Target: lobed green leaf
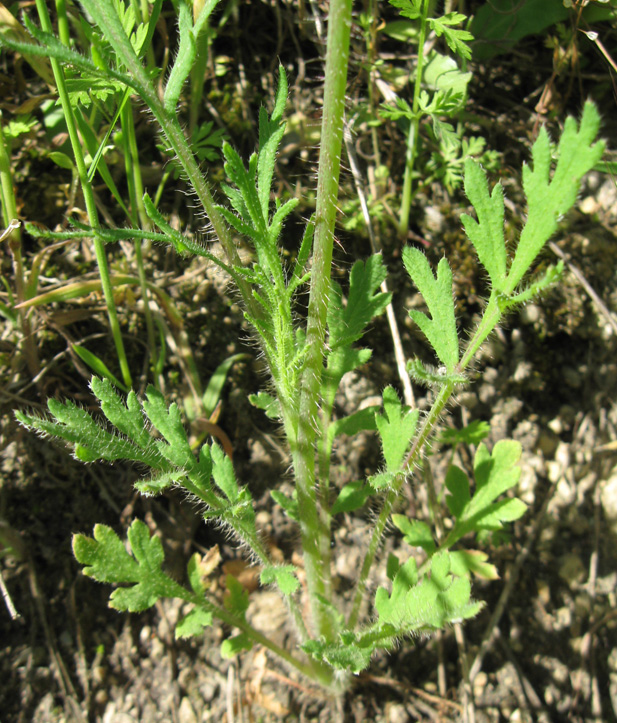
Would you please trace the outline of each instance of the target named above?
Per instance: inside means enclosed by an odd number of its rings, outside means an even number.
[[[281,492],[276,490],[270,491],[271,496],[275,501],[278,504],[284,509],[289,518],[297,522],[300,520],[300,514],[297,499],[297,494],[295,489],[291,498]]]
[[[526,506],[521,500],[514,498],[498,499],[502,494],[516,485],[520,476],[520,468],[518,464],[521,454],[521,444],[512,440],[502,440],[495,445],[491,454],[482,442],[478,447],[474,460],[476,488],[472,497],[468,478],[464,471],[454,465],[450,467],[446,476],[446,488],[450,494],[445,499],[451,513],[456,519],[456,523],[446,540],[446,546],[451,546],[456,541],[470,532],[484,530],[500,530],[504,523],[519,519],[526,512]]]
[[[350,286],[348,300],[344,303],[341,287],[333,281],[331,288],[327,319],[329,337],[328,344],[327,367],[323,379],[324,398],[332,403],[341,379],[348,372],[367,362],[372,353],[369,349],[354,350],[351,345],[360,338],[369,322],[384,311],[390,301],[391,295],[377,291],[388,274],[380,254],[374,254],[364,264],[361,260],[354,263],[350,275]]]
[[[499,579],[499,575],[496,566],[488,562],[488,554],[479,550],[458,550],[450,553],[452,573],[460,577],[464,576],[468,576],[472,573],[477,577],[482,579],[491,580]]]
[[[471,600],[471,589],[468,577],[456,577],[451,574],[450,554],[442,552],[431,557],[430,575],[419,579],[415,561],[412,557],[399,569],[393,581],[391,595],[383,588],[378,588],[375,599],[375,607],[378,613],[380,626],[389,626],[400,635],[416,631],[441,629],[448,623],[457,622],[475,616],[481,608],[482,604]]]
[[[339,635],[339,642],[329,642],[322,640],[309,640],[300,647],[315,660],[322,661],[337,669],[351,672],[356,674],[369,667],[372,654],[378,646],[371,641],[367,644],[352,633]]]
[[[404,17],[414,20],[418,19],[421,15],[422,5],[422,0],[389,0],[389,3],[400,10],[400,14]]]
[[[280,402],[277,399],[268,393],[259,391],[258,394],[249,395],[249,400],[251,404],[259,409],[263,410],[268,418],[278,420],[281,418]]]
[[[257,168],[257,184],[259,200],[261,205],[263,218],[267,219],[269,215],[270,196],[277,151],[285,131],[285,124],[282,119],[287,98],[288,87],[286,74],[283,66],[279,64],[279,80],[274,111],[269,119],[266,109],[262,107],[259,113],[259,152]]]
[[[342,487],[331,509],[331,515],[349,512],[363,508],[368,498],[375,493],[373,488],[368,484],[360,480],[348,483]]]
[[[187,599],[191,594],[161,571],[164,555],[161,543],[157,536],[151,537],[147,526],[139,520],[135,520],[129,529],[127,536],[131,555],[115,532],[105,525],[95,525],[93,539],[82,535],[73,535],[73,549],[76,559],[85,566],[84,574],[101,582],[133,583],[128,587],[123,587],[115,590],[110,597],[110,606],[116,609],[138,612],[153,606],[160,597],[176,597]]]
[[[387,387],[383,392],[384,415],[379,414],[375,415],[375,421],[381,441],[383,453],[386,463],[386,471],[394,474],[400,471],[416,428],[419,413],[417,409],[413,410],[402,406],[397,394],[393,387]]]
[[[446,258],[441,259],[438,265],[436,278],[426,257],[418,248],[406,247],[403,251],[403,262],[412,280],[422,295],[428,307],[431,317],[417,310],[408,311],[411,317],[421,329],[448,373],[452,373],[459,360],[459,352],[452,286],[452,273]]]
[[[600,117],[595,105],[588,100],[584,107],[580,125],[571,117],[567,118],[556,152],[557,162],[551,179],[552,153],[548,132],[543,128],[532,148],[532,166],[524,165],[523,170],[523,186],[528,202],[528,214],[503,291],[508,295],[514,291],[531,265],[546,243],[556,230],[559,220],[574,205],[582,177],[594,167],[603,155],[605,144],[601,141],[595,142],[600,124]]]
[[[349,415],[336,420],[330,425],[328,431],[330,444],[337,436],[342,434],[353,436],[364,430],[369,431],[376,431],[377,429],[375,418],[376,414],[381,408],[376,405],[372,405],[361,409]]]
[[[135,443],[144,448],[151,444],[152,439],[147,429],[141,405],[133,391],[129,392],[125,405],[109,380],[92,377],[90,384],[92,391],[101,404],[101,409],[111,424],[123,433]]]
[[[167,443],[160,440],[155,441],[157,448],[162,455],[174,465],[188,471],[193,470],[197,467],[197,462],[188,440],[187,434],[182,422],[180,411],[174,402],[168,407],[163,395],[150,385],[146,391],[146,399],[143,403],[143,408],[153,425],[161,434]]]
[[[229,458],[218,445],[213,444],[210,450],[213,464],[213,477],[216,484],[232,504],[237,502],[240,496],[240,492],[232,462]]]
[[[182,639],[199,635],[203,633],[204,628],[212,625],[213,619],[212,613],[199,607],[195,607],[185,616],[178,621],[175,628],[175,639]]]
[[[368,323],[376,316],[380,315],[385,309],[391,298],[390,294],[378,292],[380,285],[386,279],[387,273],[381,254],[376,254],[368,258],[366,262],[359,261],[355,262],[350,273],[350,283],[349,294],[346,304],[343,303],[342,292],[339,286],[333,283],[330,304],[328,314],[329,348],[333,351],[340,347],[347,346],[358,340],[362,335]]]
[[[497,184],[490,195],[486,174],[480,165],[472,159],[467,159],[465,163],[465,174],[464,181],[465,191],[475,210],[479,221],[464,213],[461,218],[466,234],[474,246],[480,261],[488,273],[493,289],[498,292],[503,290],[506,278],[506,250],[504,234],[504,211],[503,190],[501,184]]]
[[[221,657],[224,659],[228,659],[234,657],[244,651],[252,650],[253,643],[249,636],[245,633],[242,633],[238,635],[224,640],[221,646]]]
[[[403,533],[405,541],[413,547],[420,547],[430,556],[434,554],[437,548],[430,528],[426,522],[419,520],[409,520],[405,515],[395,514],[391,516],[393,524]]]
[[[140,448],[131,442],[108,431],[102,424],[95,421],[90,414],[69,401],[65,402],[49,399],[48,408],[53,418],[52,420],[16,411],[15,416],[21,424],[35,431],[64,440],[72,446],[78,459],[88,462],[99,460],[113,461],[119,459],[124,459],[141,462],[154,467],[161,464],[162,460],[152,445],[147,449]]]
[[[428,24],[438,37],[443,35],[450,49],[458,55],[467,60],[471,59],[472,52],[467,42],[474,39],[473,35],[468,31],[460,29],[456,29],[451,26],[459,24],[467,19],[465,15],[455,12],[451,12],[439,18],[428,18]]]
[[[448,445],[455,446],[459,444],[474,445],[478,444],[490,434],[490,424],[483,420],[475,420],[461,429],[453,428],[448,428],[442,431],[440,438],[441,442]]]
[[[260,574],[260,581],[263,585],[276,584],[281,592],[285,595],[291,595],[296,592],[300,585],[295,573],[295,567],[292,565],[284,566],[269,566],[264,568]]]

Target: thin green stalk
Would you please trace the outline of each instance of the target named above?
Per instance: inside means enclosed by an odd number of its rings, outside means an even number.
[[[68,47],[71,45],[70,34],[70,30],[67,13],[66,0],[56,0],[56,7],[58,19],[58,35],[62,43]]]
[[[459,366],[461,371],[464,371],[487,338],[497,326],[501,318],[502,313],[497,296],[493,291],[490,296],[486,307],[477,329],[467,346],[462,358]]]
[[[266,567],[273,566],[273,561],[264,543],[256,533],[253,525],[247,523],[239,518],[230,517],[227,521],[237,535],[250,549],[253,555]],[[215,512],[223,513],[227,506],[213,493],[204,492],[204,480],[200,479],[199,475],[195,476],[189,474],[183,482],[183,486],[198,499],[202,500]],[[309,636],[300,610],[296,601],[290,596],[284,596],[298,631],[301,641],[305,642]],[[328,677],[327,681],[323,680],[323,672],[316,677],[315,675],[310,676],[322,683],[326,681],[328,685],[332,682]],[[316,663],[314,667],[318,673],[323,667]]]
[[[0,111],[0,185],[2,210],[5,226],[8,227],[12,220],[18,220],[17,208],[13,184],[13,178],[11,170],[11,162],[2,129],[2,115]],[[20,230],[18,226],[12,229],[7,238],[10,249],[14,259],[16,288],[18,302],[25,300],[24,295],[25,283],[21,245],[21,237]]]
[[[143,204],[144,191],[139,163],[139,154],[136,140],[132,106],[130,102],[123,103],[120,119],[123,131],[125,165],[131,210],[131,219],[133,227],[139,226],[148,231],[151,225]],[[135,257],[144,309],[150,359],[150,365],[154,375],[155,386],[160,389],[160,382],[155,372],[157,364],[157,352],[154,326],[149,304],[150,296],[147,287],[147,279],[143,261],[142,239],[136,239],[134,243]]]
[[[207,21],[196,39],[196,48],[197,52],[193,67],[190,76],[190,98],[188,135],[191,137],[196,129],[200,111],[203,94],[204,80],[205,73],[209,60],[211,40],[211,29]]]
[[[418,45],[418,57],[414,85],[414,91],[412,109],[413,116],[410,123],[407,141],[404,178],[399,223],[400,234],[403,238],[407,237],[409,226],[409,218],[412,194],[412,176],[417,150],[420,118],[419,113],[419,104],[424,62],[424,47],[426,38],[427,18],[430,0],[423,0],[422,11],[420,19],[420,31]]]
[[[348,629],[354,629],[358,622],[370,572],[381,543],[383,534],[400,491],[407,477],[402,473],[387,494],[379,516],[374,526],[358,580],[347,625]],[[416,437],[406,459],[403,469],[410,470],[415,467],[432,435],[434,429],[453,394],[456,386],[454,382],[446,382],[440,389],[435,400]],[[456,375],[463,373],[467,368],[482,344],[499,323],[502,314],[496,294],[492,294],[482,317],[455,371]]]
[[[80,180],[90,226],[97,232],[99,228],[98,214],[91,185],[88,179],[81,143],[78,135],[61,64],[51,56],[50,61],[54,75],[74,155],[76,167]],[[97,233],[93,240],[94,247],[112,334],[124,383],[129,387],[133,385],[119,325],[107,263],[103,241]],[[44,0],[36,0],[36,5],[42,29],[47,32],[52,33],[53,29],[48,11]]]
[[[407,476],[401,473],[387,494],[380,513],[375,523],[369,544],[356,586],[351,610],[347,624],[348,629],[353,630],[358,622],[370,572],[381,543],[384,531],[389,520],[391,512]],[[441,389],[413,444],[405,463],[403,469],[412,469],[422,453],[426,444],[432,433],[434,428],[454,391],[454,383],[447,383]]]
[[[200,169],[189,143],[175,114],[168,113],[142,64],[131,45],[112,3],[108,0],[82,0],[83,5],[113,47],[120,62],[127,70],[131,86],[138,94],[156,119],[172,151],[174,152],[184,171],[189,185],[193,189],[203,208],[209,221],[210,229],[220,242],[231,267],[242,266],[233,236],[218,209],[209,186]],[[262,308],[254,299],[249,285],[244,278],[237,277],[237,285],[250,314],[258,319],[263,317]]]
[[[253,642],[266,648],[313,681],[331,687],[330,671],[325,667],[313,662],[306,662],[299,660],[287,650],[278,645],[255,629],[245,620],[233,614],[224,608],[219,606],[214,603],[195,594],[189,597],[186,589],[178,586],[178,598],[192,602],[197,606],[206,610],[224,623],[233,628],[237,628],[247,635]]]
[[[13,260],[16,297],[18,303],[25,301],[27,297],[27,287],[22,252],[21,238],[10,158],[9,153],[2,130],[2,115],[0,111],[0,198],[2,206],[2,212],[6,229],[1,229],[4,233],[14,220],[16,222],[6,238]],[[35,340],[32,334],[27,310],[21,309],[18,313],[23,342],[24,353],[29,372],[34,378],[39,373],[40,367]]]
[[[332,0],[329,15],[326,58],[324,98],[317,192],[313,258],[308,315],[306,345],[308,349],[301,390],[297,440],[292,438],[292,447],[298,503],[301,512],[301,534],[308,588],[313,617],[318,633],[328,639],[332,639],[336,631],[332,613],[320,600],[320,596],[329,597],[331,573],[321,556],[322,547],[320,543],[323,532],[316,500],[315,439],[319,421],[319,408],[325,344],[325,338],[338,189],[349,50],[352,0]]]

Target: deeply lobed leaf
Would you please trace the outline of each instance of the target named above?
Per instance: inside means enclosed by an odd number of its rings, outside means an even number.
[[[519,519],[526,510],[526,506],[521,500],[514,498],[498,499],[502,494],[516,485],[520,476],[520,468],[518,464],[521,454],[521,444],[511,440],[502,440],[495,445],[491,454],[483,443],[479,444],[474,460],[476,488],[472,497],[468,478],[464,471],[454,465],[449,468],[446,478],[446,486],[450,494],[445,499],[451,513],[456,519],[456,524],[446,539],[446,545],[451,546],[456,540],[473,531],[502,529],[503,523]]]
[[[269,119],[266,109],[262,107],[259,114],[259,156],[257,170],[257,182],[258,194],[264,218],[268,219],[272,181],[277,151],[285,131],[285,124],[282,119],[288,91],[287,77],[283,66],[279,66],[279,81],[274,111]]]
[[[147,526],[139,520],[135,520],[128,531],[129,553],[120,539],[112,529],[104,525],[95,525],[93,539],[79,534],[73,536],[73,549],[76,559],[85,566],[84,574],[101,582],[134,583],[128,587],[117,588],[111,595],[110,606],[119,610],[134,612],[142,611],[152,606],[162,597],[190,598],[189,593],[160,570],[165,556],[158,536],[151,536]]]
[[[468,237],[474,246],[480,261],[487,271],[493,287],[496,291],[501,291],[504,287],[506,276],[506,250],[504,234],[504,211],[503,190],[501,184],[497,184],[490,195],[486,175],[479,164],[471,159],[467,159],[465,163],[465,174],[464,181],[465,191],[475,210],[478,217],[478,222],[465,213],[460,218]]]
[[[344,303],[342,291],[339,285],[333,282],[331,288],[327,320],[329,336],[328,343],[327,367],[324,377],[324,397],[332,403],[341,379],[344,374],[367,362],[371,355],[371,351],[367,349],[353,349],[352,344],[360,338],[369,322],[384,311],[392,295],[378,291],[387,274],[381,255],[376,254],[368,258],[366,262],[358,261],[354,263],[350,275],[350,286],[348,299]]]
[[[414,435],[420,410],[403,407],[393,387],[387,387],[383,393],[384,414],[375,414],[375,421],[382,445],[383,454],[385,459],[387,472],[392,473],[397,473],[401,470],[407,450]]]
[[[471,589],[468,577],[457,577],[451,574],[450,554],[444,552],[434,555],[431,560],[430,576],[418,577],[415,560],[411,558],[399,569],[393,581],[391,595],[382,587],[376,591],[375,606],[379,616],[378,624],[382,626],[387,625],[402,635],[421,630],[435,630],[443,628],[446,624],[470,618],[476,615],[483,605],[471,600]]]
[[[557,159],[555,169],[551,179],[552,153],[548,132],[543,128],[532,148],[532,166],[524,165],[523,170],[523,186],[528,202],[528,217],[520,238],[508,276],[505,292],[512,294],[545,244],[556,230],[559,219],[574,205],[582,177],[598,163],[603,154],[605,145],[602,141],[595,142],[600,124],[600,117],[596,107],[592,102],[586,102],[579,126],[573,117],[567,118],[556,152]]]
[[[334,284],[328,314],[329,347],[333,351],[340,347],[350,345],[361,337],[367,324],[376,316],[384,312],[391,295],[377,291],[387,275],[387,270],[384,265],[381,254],[375,254],[364,262],[360,261],[355,262],[350,273],[350,284],[347,302],[343,304],[341,288]]]
[[[459,351],[452,286],[452,273],[446,258],[441,259],[438,265],[436,277],[434,276],[427,258],[418,248],[406,247],[403,251],[403,262],[412,280],[420,292],[428,307],[431,317],[417,310],[410,310],[409,314],[421,329],[448,373],[452,373],[459,360]]]

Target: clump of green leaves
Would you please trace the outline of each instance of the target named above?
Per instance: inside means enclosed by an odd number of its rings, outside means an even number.
[[[162,105],[136,67],[128,37],[120,42],[130,74],[126,80],[153,109],[210,217],[230,242],[230,227],[253,245],[254,263],[242,266],[232,246],[225,262],[217,260],[237,284],[246,306],[245,313],[263,350],[271,376],[269,391],[253,396],[254,404],[281,423],[292,455],[295,492],[291,497],[272,489],[272,497],[299,526],[309,611],[307,615],[296,566],[274,562],[256,527],[254,505],[249,489],[237,481],[232,462],[214,442],[193,451],[177,408],[151,387],[142,401],[131,391],[124,401],[107,379],[91,381],[105,419],[91,415],[70,402],[48,401],[50,419],[20,412],[16,416],[27,427],[66,441],[82,461],[129,459],[150,468],[152,474],[136,484],[140,493],[159,494],[173,485],[182,488],[198,503],[203,519],[224,525],[260,567],[260,583],[274,586],[286,600],[298,635],[297,650],[284,650],[256,630],[247,618],[248,593],[229,575],[223,604],[211,593],[198,556],[188,563],[185,587],[164,573],[164,546],[139,520],[128,531],[128,548],[109,527],[96,526],[93,537],[75,535],[73,552],[93,579],[125,585],[112,593],[110,604],[122,610],[144,610],[162,597],[178,597],[193,606],[175,629],[179,637],[195,635],[217,618],[239,631],[223,643],[222,654],[231,656],[258,642],[311,679],[337,692],[347,684],[347,674],[366,669],[375,650],[388,650],[400,639],[474,617],[483,605],[472,598],[472,575],[497,576],[483,551],[452,549],[464,537],[494,533],[524,514],[525,505],[513,496],[519,475],[520,444],[504,439],[490,450],[481,442],[475,454],[473,480],[462,470],[452,465],[445,480],[445,503],[452,522],[444,536],[428,521],[392,513],[403,487],[432,440],[438,423],[455,390],[468,382],[467,371],[479,348],[510,308],[528,300],[559,278],[560,267],[552,267],[526,287],[522,280],[576,197],[582,176],[599,161],[604,145],[595,141],[600,121],[594,105],[586,104],[580,123],[569,118],[556,148],[543,129],[532,149],[532,164],[523,169],[523,188],[528,200],[528,217],[511,255],[505,240],[503,191],[499,184],[490,191],[485,171],[471,159],[465,162],[465,189],[476,214],[463,216],[464,228],[488,275],[492,290],[477,327],[465,331],[466,344],[461,344],[453,300],[452,273],[447,259],[440,260],[435,273],[423,252],[406,247],[402,260],[427,309],[409,312],[436,356],[436,369],[412,359],[408,370],[415,379],[434,388],[433,405],[424,417],[403,405],[392,386],[383,391],[382,404],[336,419],[333,403],[344,375],[369,361],[371,350],[358,346],[371,320],[383,313],[391,297],[379,289],[388,272],[379,254],[355,263],[350,272],[348,297],[329,277],[338,169],[340,157],[343,107],[351,9],[346,0],[333,0],[324,104],[323,160],[320,169],[317,215],[307,225],[294,264],[289,268],[278,241],[284,223],[297,201],[271,201],[276,152],[285,131],[286,76],[282,68],[273,112],[259,114],[259,147],[246,164],[229,143],[222,146],[229,183],[222,188],[229,202],[215,205],[205,179],[193,175],[197,165],[172,119],[180,78],[188,76],[188,65],[178,74]],[[347,616],[333,586],[331,558],[333,516],[362,508],[371,497],[379,506]],[[375,474],[334,491],[331,487],[330,460],[338,436],[374,430],[382,446],[383,464]],[[422,554],[402,561],[391,555],[386,565],[390,583],[368,596],[370,576],[389,521]],[[147,198],[144,202],[151,218],[179,253],[212,256],[204,249],[173,231]],[[84,2],[105,34],[113,37],[123,30],[118,18],[106,24],[113,7],[108,1],[94,5]],[[311,293],[306,328],[294,312],[299,292],[308,285]],[[454,43],[450,22],[437,27]],[[471,441],[480,442],[483,429],[469,431]]]
[[[455,189],[462,181],[462,166],[466,158],[476,156],[486,162],[491,156],[483,157],[484,141],[480,138],[463,138],[463,127],[452,122],[464,110],[467,99],[467,88],[473,74],[465,69],[471,57],[469,42],[473,40],[473,35],[463,27],[468,18],[460,12],[449,12],[439,17],[430,17],[430,0],[389,0],[390,4],[398,9],[403,19],[395,22],[395,37],[417,37],[417,63],[410,80],[414,84],[411,104],[402,97],[396,96],[381,105],[378,112],[382,118],[396,122],[403,128],[407,138],[407,146],[399,225],[403,238],[407,234],[412,193],[412,179],[417,170],[417,159],[419,150],[420,124],[423,119],[430,119],[433,150],[424,176],[427,182],[434,178],[442,182],[448,191]],[[430,32],[444,41],[452,55],[443,54],[434,49],[425,55],[426,40]]]

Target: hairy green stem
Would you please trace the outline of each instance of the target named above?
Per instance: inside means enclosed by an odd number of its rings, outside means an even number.
[[[291,439],[298,503],[301,514],[301,535],[308,589],[314,624],[319,635],[331,640],[336,631],[332,613],[322,601],[330,598],[330,576],[329,558],[322,560],[321,536],[328,533],[320,519],[316,494],[315,443],[317,431],[325,344],[325,337],[337,201],[348,63],[352,0],[332,0],[329,15],[326,58],[324,98],[318,177],[313,257],[308,315],[306,344],[308,349],[302,381],[297,439]]]
[[[74,155],[75,162],[81,185],[90,225],[94,231],[93,243],[109,320],[111,332],[113,337],[123,380],[127,387],[132,387],[131,376],[120,329],[106,257],[104,244],[98,233],[99,226],[98,213],[91,184],[89,181],[81,144],[73,115],[62,66],[58,60],[50,56],[50,60]],[[42,29],[46,32],[52,33],[53,29],[48,11],[44,0],[36,0],[36,5]]]
[[[413,116],[410,122],[407,141],[404,178],[399,223],[401,237],[406,238],[409,227],[409,218],[412,194],[412,178],[417,149],[420,118],[419,111],[419,104],[424,62],[424,47],[425,43],[429,0],[423,0],[420,22],[420,30],[418,44],[418,57],[414,83],[414,91],[412,109]]]
[[[400,474],[386,496],[380,513],[374,526],[357,583],[347,624],[348,629],[354,629],[358,622],[370,572],[381,543],[391,512],[406,478],[406,474]],[[411,447],[403,466],[403,470],[412,470],[417,464],[426,447],[441,416],[451,398],[456,386],[455,382],[447,381],[441,388]],[[497,296],[493,293],[461,360],[455,370],[455,374],[464,373],[483,343],[500,321],[502,315]]]
[[[237,628],[247,635],[253,642],[266,648],[286,662],[308,678],[327,687],[331,687],[332,681],[328,669],[314,662],[305,662],[296,658],[287,650],[278,645],[251,626],[248,622],[214,603],[195,594],[189,595],[186,589],[178,585],[176,597],[186,600],[205,610],[231,627]]]

